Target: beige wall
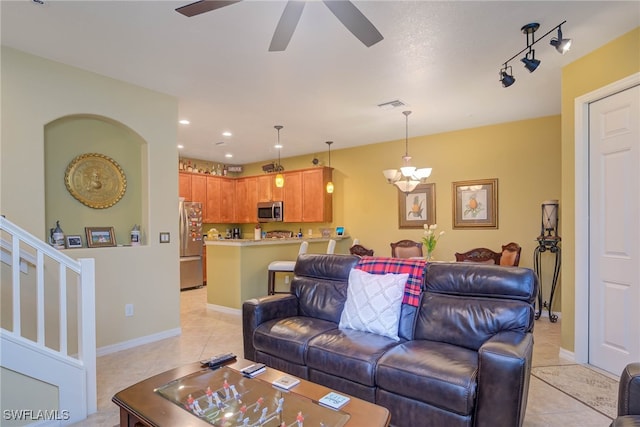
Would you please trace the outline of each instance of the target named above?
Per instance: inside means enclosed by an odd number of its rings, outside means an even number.
[[[1,191],[0,210],[9,220],[44,240],[51,225],[47,223],[45,212],[45,125],[63,117],[84,114],[108,118],[129,128],[145,141],[147,149],[141,160],[141,215],[148,244],[140,247],[81,249],[64,251],[74,258],[96,258],[96,311],[98,348],[116,345],[143,337],[175,331],[180,327],[179,310],[179,282],[177,204],[177,155],[176,144],[178,103],[175,98],[7,48],[3,47],[1,62],[2,94],[2,110],[0,187]],[[158,244],[160,231],[171,232],[171,244]],[[125,317],[124,308],[127,303],[134,304],[134,317]],[[67,223],[67,230],[73,230],[75,225]],[[63,203],[80,203],[71,198]]]
[[[570,64],[563,69],[562,80],[562,188],[563,209],[561,211],[561,221],[563,225],[563,262],[562,275],[563,279],[562,296],[562,347],[567,350],[573,352],[575,347],[575,254],[575,219],[575,127],[574,123],[575,115],[574,101],[576,98],[631,75],[640,71],[640,27],[628,33]]]

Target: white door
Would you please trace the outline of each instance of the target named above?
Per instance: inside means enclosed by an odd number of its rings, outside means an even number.
[[[640,86],[636,86],[592,103],[589,107],[589,215],[589,363],[618,376],[627,363],[640,360],[640,213]]]

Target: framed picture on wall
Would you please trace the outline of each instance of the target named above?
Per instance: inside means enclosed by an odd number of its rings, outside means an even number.
[[[86,235],[87,245],[89,248],[104,247],[109,247],[116,246],[115,236],[113,227],[85,227],[85,231]]]
[[[453,229],[475,228],[474,229],[498,228],[498,198],[497,196],[498,178],[488,179],[452,182],[453,200]]]
[[[411,193],[404,193],[398,189],[399,225],[399,229],[419,228],[423,228],[424,224],[436,224],[435,193],[435,183],[420,184]]]

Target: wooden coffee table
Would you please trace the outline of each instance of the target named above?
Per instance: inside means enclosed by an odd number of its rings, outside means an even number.
[[[212,388],[216,388],[222,371],[219,372],[201,367],[200,362],[170,370],[142,381],[117,393],[111,400],[120,407],[120,427],[165,427],[184,426],[203,427],[213,425],[166,397],[174,389],[193,388],[195,394],[198,389],[202,394],[203,384],[215,383]],[[345,426],[357,426],[386,427],[390,423],[390,412],[385,408],[351,396],[350,401],[339,411],[348,415]],[[309,405],[308,410],[315,406],[315,411],[333,411],[324,407],[318,408],[315,402],[332,390],[325,387],[302,379],[299,384],[289,391],[293,396],[289,400],[287,391],[281,394],[289,401],[304,400]],[[260,381],[256,385],[267,391],[276,392],[270,383],[286,374],[268,367],[266,371],[250,381]],[[240,369],[251,363],[246,361],[240,361],[222,369],[231,369],[229,373],[232,379],[237,377]],[[157,392],[157,388],[168,392],[164,396]],[[279,424],[265,423],[265,427]],[[250,407],[253,402],[244,402]],[[232,425],[243,425],[234,421]],[[180,386],[173,388],[169,383]],[[204,403],[202,410],[208,409]],[[267,388],[262,387],[266,384]]]

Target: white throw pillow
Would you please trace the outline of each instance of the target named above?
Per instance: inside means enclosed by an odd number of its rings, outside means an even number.
[[[409,274],[371,274],[358,269],[352,269],[349,274],[347,295],[347,299],[340,319],[339,328],[360,330],[386,336],[399,342],[398,330],[401,307],[405,287]]]

